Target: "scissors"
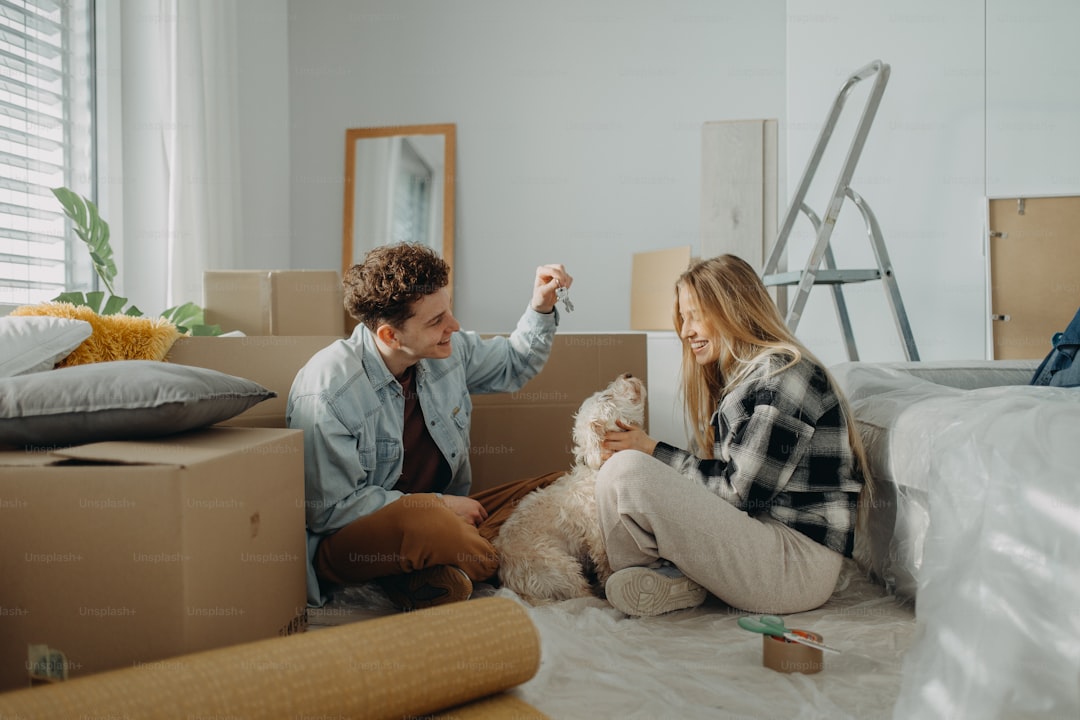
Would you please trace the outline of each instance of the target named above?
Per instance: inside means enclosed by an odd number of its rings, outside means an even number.
[[[737,621],[739,626],[750,631],[780,637],[818,649],[838,654],[840,651],[808,638],[800,636],[787,629],[782,618],[774,615],[764,615],[757,619],[746,617],[739,617]]]

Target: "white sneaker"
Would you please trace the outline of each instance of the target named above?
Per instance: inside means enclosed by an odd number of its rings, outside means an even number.
[[[605,585],[606,597],[612,606],[628,615],[639,616],[653,616],[677,610],[696,607],[703,603],[707,593],[705,588],[688,578],[673,565],[664,565],[658,568],[642,567],[631,567],[620,570],[611,575]]]

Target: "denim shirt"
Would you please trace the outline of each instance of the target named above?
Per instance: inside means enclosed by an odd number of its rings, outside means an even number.
[[[315,354],[297,375],[290,390],[286,412],[287,426],[304,430],[305,504],[307,532],[307,584],[309,605],[320,606],[326,602],[314,573],[313,560],[319,539],[400,498],[402,493],[392,489],[402,472],[404,399],[402,388],[381,359],[373,333],[358,324],[351,337],[337,341]],[[416,366],[415,388],[427,429],[451,468],[452,478],[445,494],[467,495],[471,485],[470,446],[471,394],[517,391],[541,370],[550,353],[558,318],[557,313],[541,314],[529,308],[509,337],[482,338],[476,333],[460,331],[454,334],[450,358],[422,360]]]

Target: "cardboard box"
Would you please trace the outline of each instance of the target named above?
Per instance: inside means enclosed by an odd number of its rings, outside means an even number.
[[[631,299],[631,330],[674,330],[673,316],[675,300],[675,284],[681,274],[689,267],[691,260],[691,246],[684,246],[670,249],[643,253],[635,253],[632,258]]]
[[[302,432],[292,430],[215,427],[152,441],[105,442],[35,454],[22,451],[0,451],[0,515],[5,537],[0,553],[0,691],[28,686],[30,661],[45,646],[53,651],[52,678],[66,670],[69,677],[157,661],[181,654],[292,633],[305,627],[306,615]]]
[[[572,419],[583,400],[625,371],[648,379],[646,333],[581,334],[557,333],[550,358],[542,372],[517,393],[472,396],[474,407],[470,437],[474,492],[512,480],[569,468],[573,462],[571,437]],[[283,427],[288,393],[295,375],[314,353],[337,339],[332,337],[261,337],[238,338],[186,337],[176,341],[165,360],[209,368],[254,380],[278,393],[278,397],[257,405],[223,424],[253,427]]]
[[[251,336],[279,335],[331,335],[339,337],[346,335],[343,320],[343,289],[338,271],[306,270],[204,270],[204,311],[206,324],[219,324],[224,332],[239,331]]]
[[[235,426],[284,428],[288,394],[297,373],[315,353],[339,339],[334,336],[253,336],[249,337],[180,337],[173,345],[164,361],[208,368],[254,381],[277,393],[277,397],[262,402],[222,424]]]
[[[472,395],[473,413],[470,438],[470,457],[473,475],[472,491],[477,492],[506,482],[571,468],[573,461],[571,433],[574,415],[587,397],[606,386],[619,375],[628,372],[640,378],[648,378],[646,336],[642,333],[580,334],[557,333],[550,357],[542,371],[518,392],[487,395]]]

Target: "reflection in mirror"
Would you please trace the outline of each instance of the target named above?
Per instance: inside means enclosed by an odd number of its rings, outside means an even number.
[[[370,249],[381,245],[402,242],[417,242],[433,247],[453,269],[454,179],[455,127],[451,124],[355,128],[346,130],[346,166],[342,273],[361,260]]]

